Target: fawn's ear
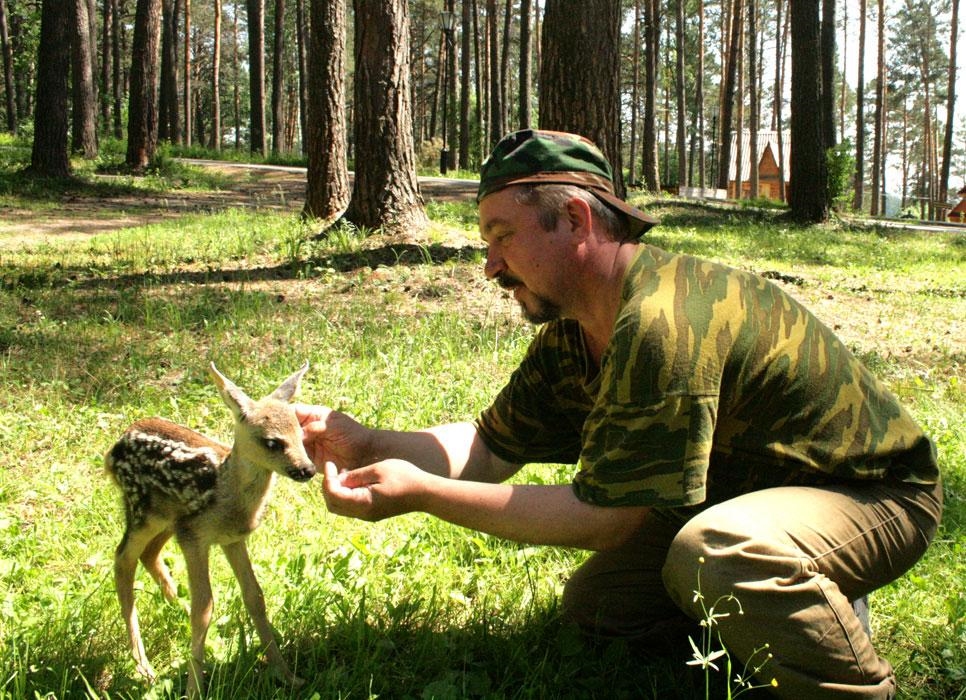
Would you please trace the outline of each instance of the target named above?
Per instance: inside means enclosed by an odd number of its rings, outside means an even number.
[[[301,368],[290,376],[271,394],[270,398],[285,402],[289,401],[294,397],[298,390],[302,378],[309,368],[309,364],[307,361]]]
[[[241,419],[250,409],[253,403],[251,399],[241,389],[219,372],[213,361],[210,365],[209,371],[223,400],[228,406],[236,419]]]

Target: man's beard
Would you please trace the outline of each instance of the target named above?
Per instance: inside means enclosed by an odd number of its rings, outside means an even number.
[[[524,317],[528,322],[538,325],[559,319],[561,315],[561,310],[558,304],[531,291],[529,291],[534,300],[532,307],[525,304],[522,300],[518,302]],[[511,290],[516,287],[523,286],[521,281],[511,275],[503,274],[496,278],[497,283],[502,289]]]

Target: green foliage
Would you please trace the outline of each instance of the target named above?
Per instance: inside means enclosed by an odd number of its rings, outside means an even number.
[[[0,640],[0,698],[144,697],[145,689],[134,674],[113,589],[112,558],[123,523],[116,492],[102,471],[101,456],[130,421],[160,414],[224,440],[231,421],[203,369],[211,358],[252,395],[268,390],[306,359],[312,363],[301,398],[342,408],[367,423],[400,430],[471,418],[486,405],[525,351],[532,333],[505,294],[481,278],[482,249],[449,244],[391,245],[346,227],[320,239],[294,215],[235,208],[218,214],[199,214],[75,240],[10,243],[0,229]],[[585,556],[579,552],[516,545],[414,514],[372,525],[328,515],[316,482],[303,485],[280,481],[263,525],[251,538],[252,556],[285,657],[308,682],[300,697],[589,697],[602,692],[621,697],[691,698],[703,693],[703,674],[685,665],[691,649],[657,660],[621,642],[585,640],[558,620],[560,585]],[[647,236],[658,244],[766,273],[812,306],[902,399],[936,439],[946,478],[947,512],[935,544],[908,576],[872,595],[876,648],[894,663],[906,698],[955,697],[966,673],[966,607],[961,589],[966,549],[966,403],[957,323],[966,316],[966,249],[960,236],[839,227],[790,227],[776,212],[692,207],[663,197],[653,208],[666,222]],[[257,643],[227,565],[216,551],[211,558],[216,611],[209,638],[209,698],[290,697],[259,664]],[[146,646],[162,678],[146,697],[175,698],[185,689],[188,624],[181,609],[164,603],[153,581],[140,570],[136,592]],[[475,236],[472,203],[432,204],[433,225],[463,238]],[[153,186],[204,186],[200,177],[169,162],[164,152]],[[573,466],[535,464],[517,478],[531,483],[567,483]],[[99,178],[81,172],[74,196],[101,196]],[[173,545],[165,558],[184,587],[184,564]],[[144,180],[118,174],[112,187],[144,187]],[[32,207],[59,206],[60,191],[46,201],[38,187]]]
[[[826,161],[828,173],[829,200],[835,209],[845,209],[851,200],[855,169],[854,147],[850,140],[846,139],[826,150]]]

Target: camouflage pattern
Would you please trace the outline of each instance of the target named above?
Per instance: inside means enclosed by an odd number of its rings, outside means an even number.
[[[499,457],[516,462],[580,462],[573,486],[580,499],[600,505],[708,506],[749,491],[786,484],[819,484],[845,480],[891,479],[924,484],[936,483],[938,472],[934,446],[896,399],[819,320],[777,286],[754,275],[699,259],[643,245],[625,277],[622,307],[598,372],[590,360],[577,322],[562,319],[542,327],[521,364],[492,405],[480,415],[476,424],[484,441]]]

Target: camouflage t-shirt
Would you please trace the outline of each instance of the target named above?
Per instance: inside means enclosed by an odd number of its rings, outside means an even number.
[[[498,457],[514,462],[580,463],[573,487],[581,500],[602,505],[707,506],[749,491],[785,484],[816,484],[855,479],[888,479],[934,484],[938,476],[934,445],[894,397],[848,350],[832,332],[785,292],[763,278],[700,259],[642,246],[625,275],[621,305],[611,341],[602,355],[599,371],[588,354],[579,325],[564,319],[543,326],[508,384],[475,423],[483,440]]]

